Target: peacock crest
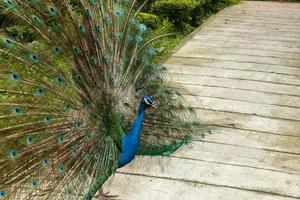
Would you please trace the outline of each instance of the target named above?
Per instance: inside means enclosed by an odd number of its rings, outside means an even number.
[[[31,43],[25,43],[4,34],[0,35],[0,53],[1,57],[0,78],[0,199],[92,199],[107,179],[118,168],[125,149],[130,150],[133,140],[130,139],[129,147],[124,146],[125,137],[138,130],[138,142],[135,154],[144,155],[165,155],[173,152],[190,138],[191,134],[198,133],[201,125],[189,121],[191,111],[184,106],[181,93],[177,91],[176,87],[165,79],[165,68],[153,61],[153,57],[156,53],[154,42],[162,36],[149,37],[146,25],[137,23],[136,16],[140,10],[136,6],[136,0],[81,0],[77,1],[61,0],[0,0],[1,11],[9,16],[11,21],[30,28],[35,34],[36,40]],[[143,118],[136,117],[141,105],[147,108],[155,104],[159,106],[157,110],[149,109]]]

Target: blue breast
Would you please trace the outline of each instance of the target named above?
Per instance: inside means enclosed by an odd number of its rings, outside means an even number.
[[[125,136],[122,143],[122,148],[121,157],[119,163],[119,168],[124,166],[131,162],[134,159],[138,149],[139,143],[137,140],[134,140]]]
[[[143,120],[145,112],[145,109],[141,108],[140,107],[138,115],[133,125],[131,130],[127,135],[122,138],[122,148],[121,157],[119,163],[119,168],[120,168],[131,162],[134,158],[137,153],[140,143],[140,136],[142,128]]]

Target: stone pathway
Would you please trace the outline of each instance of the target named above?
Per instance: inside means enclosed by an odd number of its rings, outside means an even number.
[[[123,200],[261,200],[285,200],[300,199],[300,3],[259,2],[247,1],[226,9],[213,17],[194,34],[189,41],[180,48],[166,61],[166,65],[169,69],[175,82],[183,84],[187,91],[186,95],[187,99],[197,110],[199,118],[205,122],[218,124],[215,134],[208,136],[204,140],[196,138],[192,144],[183,148],[170,158],[164,159],[168,166],[163,172],[155,160],[150,162],[148,168],[141,167],[147,158],[140,158],[133,167],[129,166],[117,173],[110,187],[111,193],[120,195]]]

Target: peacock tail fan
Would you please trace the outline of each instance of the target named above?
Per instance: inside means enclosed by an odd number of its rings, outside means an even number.
[[[185,104],[185,100],[179,92],[179,89],[183,92],[182,88],[174,89],[174,86],[162,85],[154,90],[155,95],[156,93],[155,99],[158,99],[159,103],[159,107],[157,111],[149,113],[146,117],[141,137],[141,145],[138,155],[146,155],[155,156],[159,155],[168,156],[175,152],[179,148],[184,144],[186,144],[191,141],[194,137],[202,138],[207,131],[208,133],[209,127],[200,123],[193,108],[192,108]]]
[[[76,1],[62,0],[0,0],[0,8],[13,22],[27,27],[35,33],[36,39],[33,43],[25,43],[4,34],[0,34],[0,54],[1,58],[0,79],[0,199],[91,199],[110,175],[114,173],[118,166],[122,138],[129,130],[135,116],[140,99],[143,94],[152,94],[160,106],[157,111],[150,111],[145,120],[141,140],[140,155],[166,155],[173,152],[194,134],[201,133],[201,124],[189,121],[192,111],[185,107],[180,94],[175,87],[164,78],[166,70],[151,59],[156,53],[153,43],[159,36],[148,38],[146,26],[137,22],[135,18],[138,12],[135,7],[137,0],[80,0]]]

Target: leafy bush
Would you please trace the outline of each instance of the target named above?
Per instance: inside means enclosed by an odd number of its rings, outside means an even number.
[[[161,24],[158,27],[156,31],[156,33],[160,35],[160,34],[171,33],[177,32],[176,31],[174,24],[173,24],[169,21],[165,19],[166,20],[163,20]]]
[[[192,16],[192,26],[198,26],[210,15],[219,11],[228,5],[231,4],[232,1],[238,1],[236,0],[207,0],[203,1],[199,0],[195,8],[191,14]]]
[[[137,18],[139,22],[146,25],[146,26],[151,28],[152,29],[157,29],[159,25],[160,21],[158,17],[156,15],[145,13],[139,13],[139,16],[138,14]]]
[[[152,12],[157,15],[163,18],[166,18],[173,23],[174,23],[175,26],[180,27],[185,26],[183,25],[190,23],[192,20],[191,12],[196,8],[197,4],[194,0],[159,0],[152,4]]]
[[[157,0],[147,0],[146,4],[143,6],[142,11],[145,12],[150,12],[151,8],[151,5]],[[144,4],[145,0],[137,0],[137,6],[138,8],[142,5]]]
[[[231,4],[232,0],[206,0],[204,4],[203,3],[203,8],[207,9],[210,12],[214,13],[219,11],[228,5]]]

